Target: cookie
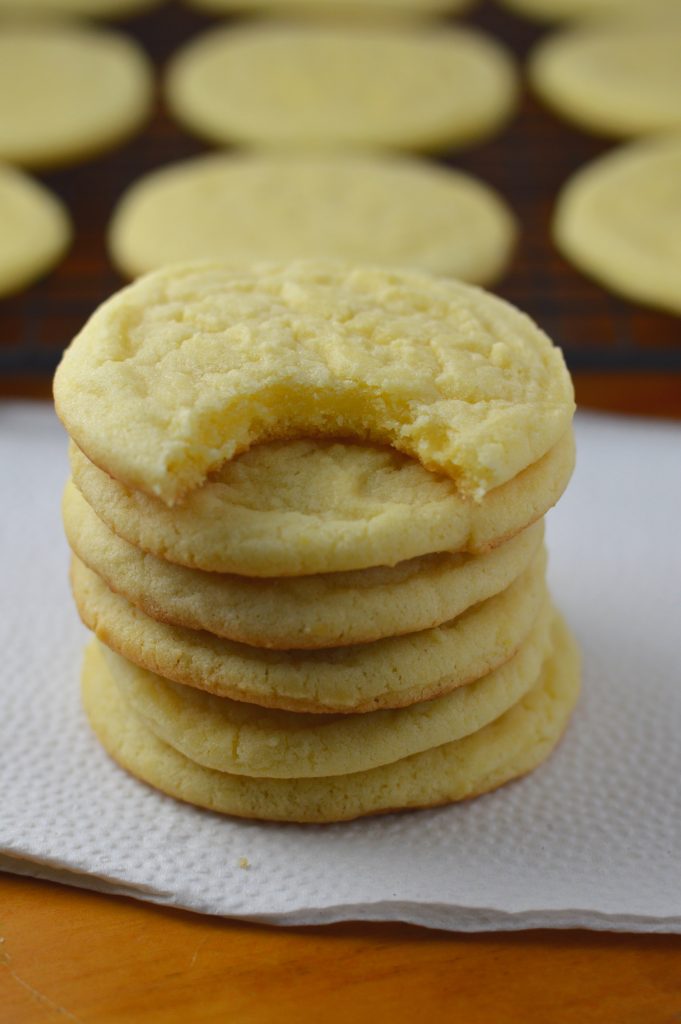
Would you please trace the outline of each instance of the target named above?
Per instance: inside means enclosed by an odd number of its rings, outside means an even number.
[[[42,167],[76,162],[113,146],[138,130],[150,112],[153,89],[153,78],[150,65],[142,50],[125,36],[110,31],[63,23],[10,23],[3,24],[0,36],[0,159],[32,167]]]
[[[640,13],[643,18],[652,10],[661,11],[678,8],[678,0],[499,0],[507,7],[525,16],[542,21],[550,21],[568,19],[589,20],[593,19],[626,17]]]
[[[197,259],[219,260],[239,265],[259,259],[284,260],[314,257],[412,267],[485,285],[499,278],[508,265],[516,234],[515,219],[502,199],[490,187],[462,172],[410,158],[359,155],[220,153],[204,155],[153,171],[130,187],[114,212],[109,231],[109,248],[113,261],[126,276],[133,277],[175,262]]]
[[[571,178],[559,196],[553,224],[554,242],[566,258],[607,288],[633,301],[681,315],[681,133],[667,137],[638,141],[611,152],[584,167]]]
[[[258,23],[213,28],[184,46],[171,60],[165,82],[165,99],[172,113],[185,127],[212,142],[292,148],[368,148],[381,147],[433,150],[472,143],[498,131],[514,111],[518,92],[517,77],[511,57],[495,40],[472,29],[444,26],[405,29],[395,26]]]
[[[169,510],[162,502],[126,488],[95,467],[73,444],[69,450],[74,483],[98,517],[127,542],[164,560],[210,572],[233,573],[251,577],[303,576],[394,565],[422,555],[446,551],[483,553],[525,529],[557,501],[569,479],[574,465],[574,439],[570,430],[548,454],[509,483],[490,491],[479,504],[461,497],[451,479],[425,471],[418,463],[388,448],[310,440],[261,444],[231,461],[182,503]]]
[[[92,18],[122,18],[134,15],[155,6],[159,6],[164,0],[0,0],[0,13],[19,13],[23,17],[31,15],[74,15]]]
[[[322,777],[365,771],[466,736],[482,728],[516,704],[537,681],[550,647],[552,609],[548,603],[514,656],[493,672],[440,698],[396,710],[381,710],[362,715],[312,715],[268,709],[219,697],[169,681],[141,669],[102,645],[101,650],[108,669],[129,707],[156,736],[193,762],[218,771],[253,777],[287,778]]]
[[[92,462],[126,485],[162,499],[169,507],[205,482],[207,475],[256,442],[306,436],[337,436],[389,444],[455,480],[461,494],[477,500],[542,458],[569,429],[574,409],[572,385],[561,354],[530,319],[505,302],[470,285],[417,273],[311,261],[233,269],[217,264],[187,264],[161,270],[138,280],[100,306],[64,355],[54,380],[56,406],[67,431]]]
[[[185,0],[188,5],[213,14],[244,13],[259,13],[307,15],[313,17],[335,17],[360,18],[364,21],[381,18],[408,17],[419,17],[437,14],[456,14],[468,9],[476,0]]]
[[[661,20],[606,23],[559,33],[542,41],[532,54],[529,65],[530,79],[538,95],[561,116],[590,131],[609,136],[624,137],[681,129],[681,18],[674,25]]]
[[[128,705],[112,679],[96,647],[88,648],[83,674],[83,699],[90,722],[102,744],[116,761],[134,775],[174,797],[222,813],[263,820],[329,822],[400,809],[437,805],[478,795],[532,770],[550,754],[566,727],[579,693],[579,654],[565,625],[559,619],[554,628],[554,649],[545,662],[538,682],[518,703],[493,722],[469,736],[368,771],[319,779],[255,779],[216,771],[196,764],[157,738]]]
[[[278,651],[259,649],[209,634],[155,621],[108,588],[102,580],[74,557],[71,576],[74,595],[82,620],[104,644],[141,667],[172,680],[222,696],[267,707],[320,713],[372,711],[382,707],[400,707],[435,697],[478,679],[509,659],[525,639],[548,599],[544,576],[546,557],[541,550],[522,575],[501,593],[477,605],[450,622],[420,632],[364,644],[322,650]]]
[[[62,508],[67,538],[75,554],[109,586],[152,618],[260,647],[309,649],[354,644],[426,629],[457,617],[469,607],[505,589],[528,565],[543,540],[543,522],[535,525],[483,556],[439,554],[413,559],[395,566],[293,578],[260,579],[188,569],[144,553],[117,536],[99,519],[71,482],[65,490]]]
[[[9,166],[0,164],[0,292],[0,297],[19,290],[41,276],[58,263],[71,241],[72,229],[69,215],[61,201],[43,186],[20,171]]]

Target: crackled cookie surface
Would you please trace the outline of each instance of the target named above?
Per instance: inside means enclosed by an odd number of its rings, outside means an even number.
[[[242,817],[296,821],[335,821],[403,808],[435,805],[479,795],[533,769],[549,755],[566,727],[579,693],[579,654],[567,629],[560,619],[555,627],[553,652],[546,658],[537,684],[508,711],[493,722],[469,736],[368,771],[325,778],[280,779],[244,777],[200,766],[156,737],[126,701],[115,684],[98,650],[92,647],[87,652],[83,675],[83,699],[91,724],[106,749],[128,771],[174,797],[217,811]]]
[[[29,284],[57,263],[69,244],[71,237],[71,225],[68,213],[61,201],[44,187],[15,168],[0,164],[0,296],[13,292]]]
[[[557,34],[542,42],[533,53],[530,62],[530,76],[535,89],[542,99],[564,117],[591,131],[618,137],[627,137],[681,128],[681,18],[674,25],[655,19],[649,23],[637,20],[621,23],[607,23]]]
[[[553,231],[557,246],[576,266],[608,288],[638,302],[681,315],[681,133],[633,143],[610,152],[577,172],[560,193],[554,220]]]
[[[139,127],[150,111],[153,81],[149,63],[139,47],[122,34],[73,24],[7,22],[0,33],[0,159],[29,166],[44,166],[75,162],[116,144]]]
[[[573,388],[560,352],[530,319],[503,301],[469,285],[414,273],[312,262],[289,265],[267,264],[237,271],[221,265],[189,264],[152,273],[110,298],[95,313],[66,352],[55,377],[56,407],[70,435],[90,460],[123,483],[174,505],[228,460],[259,441],[307,436],[340,436],[388,444],[455,480],[462,495],[479,499],[544,456],[568,430],[574,410]]]
[[[175,262],[197,259],[214,259],[241,265],[257,259],[283,260],[314,257],[417,268],[485,285],[501,275],[509,260],[515,237],[515,222],[509,208],[492,189],[469,175],[416,159],[349,154],[220,154],[204,155],[157,170],[138,181],[124,194],[109,227],[109,247],[115,263],[130,278]]]
[[[141,667],[188,686],[262,706],[296,711],[361,713],[383,707],[399,707],[438,696],[478,678],[507,661],[514,654],[531,629],[548,598],[544,577],[546,556],[540,551],[528,568],[506,590],[469,609],[452,621],[417,633],[332,649],[295,651],[267,650],[233,642],[210,633],[157,622],[108,588],[100,578],[74,557],[71,578],[75,600],[83,621],[104,644]]]
[[[405,30],[393,26],[282,24],[257,23],[238,27],[214,28],[189,43],[171,61],[166,80],[166,98],[171,111],[192,131],[217,143],[234,142],[271,147],[392,147],[427,150],[471,142],[497,131],[515,109],[517,94],[516,73],[511,59],[497,41],[471,29],[443,27]]]

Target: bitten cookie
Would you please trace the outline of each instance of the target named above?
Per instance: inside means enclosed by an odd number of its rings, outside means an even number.
[[[468,284],[412,273],[312,261],[286,265],[268,264],[236,270],[221,265],[189,264],[152,273],[115,295],[98,309],[65,353],[54,381],[57,410],[72,438],[91,461],[126,485],[174,505],[239,452],[268,439],[331,436],[389,444],[455,481],[461,495],[477,500],[540,460],[568,431],[574,410],[573,388],[560,352],[530,319],[505,302]]]

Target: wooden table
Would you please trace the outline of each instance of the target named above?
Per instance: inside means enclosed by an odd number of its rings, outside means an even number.
[[[640,936],[572,931],[461,936],[400,925],[347,924],[322,928],[279,929],[204,917],[37,881],[0,875],[0,1024],[138,1024],[197,1024],[215,1021],[243,1024],[368,1021],[391,1024],[450,1021],[472,1024],[681,1024],[681,936]],[[578,374],[575,382],[581,403],[592,407],[681,417],[681,379],[678,375]],[[45,394],[47,385],[33,385],[31,395]]]
[[[244,1024],[368,1021],[393,1024],[450,1021],[472,1024],[668,1024],[681,1021],[681,936],[634,936],[581,932],[535,932],[461,936],[400,925],[351,923],[323,928],[277,929],[209,918],[31,880],[0,876],[0,1018],[4,1024],[104,1024],[198,1024],[216,1021]]]

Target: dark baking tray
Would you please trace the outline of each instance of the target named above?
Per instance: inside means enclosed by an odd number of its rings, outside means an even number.
[[[479,146],[440,157],[443,162],[468,170],[495,186],[512,204],[521,223],[521,236],[511,269],[496,290],[532,315],[563,349],[572,370],[681,371],[681,319],[645,309],[617,298],[586,279],[561,259],[549,241],[550,214],[558,189],[573,170],[613,145],[568,127],[543,108],[526,90],[520,112],[503,134]],[[122,148],[84,165],[43,175],[41,179],[67,202],[76,225],[76,239],[67,258],[56,271],[25,292],[0,301],[0,374],[7,378],[27,377],[46,378],[53,372],[61,352],[97,305],[122,283],[107,259],[104,237],[109,215],[123,190],[147,170],[207,149],[170,121],[159,98],[154,116],[143,133]],[[169,2],[149,14],[124,22],[121,27],[141,42],[159,69],[180,44],[216,20]],[[521,61],[543,30],[488,3],[482,3],[464,20],[484,28],[506,43]]]

